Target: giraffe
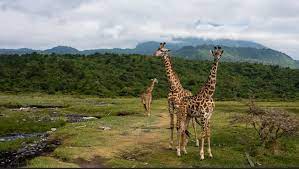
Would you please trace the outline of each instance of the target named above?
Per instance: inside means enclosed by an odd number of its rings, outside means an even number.
[[[154,79],[151,79],[151,83],[150,84],[147,88],[146,91],[141,94],[141,101],[145,109],[145,114],[146,112],[149,117],[151,114],[151,107],[152,97],[152,93],[155,83],[158,83],[158,81],[155,77]]]
[[[202,130],[200,135],[201,139],[200,158],[202,161],[204,158],[204,145],[205,137],[207,140],[209,157],[212,158],[213,156],[211,151],[210,142],[210,119],[215,106],[213,99],[213,95],[215,91],[216,85],[216,81],[217,69],[219,61],[223,53],[223,51],[220,46],[214,47],[214,51],[210,51],[214,58],[214,61],[211,68],[209,76],[205,84],[201,88],[196,95],[184,97],[180,103],[179,108],[179,113],[180,117],[178,117],[179,131],[177,136],[178,140],[177,145],[177,156],[181,156],[180,151],[182,147],[184,152],[184,148],[185,144],[184,143],[186,135],[185,132],[187,130],[190,119],[195,117],[201,119],[197,123],[201,126]]]
[[[170,136],[170,141],[169,148],[173,149],[173,143],[174,123],[174,117],[176,113],[177,109],[178,106],[181,99],[186,96],[192,96],[191,92],[183,88],[178,77],[173,68],[169,52],[170,50],[164,47],[166,43],[165,42],[161,43],[160,42],[160,47],[158,48],[154,54],[154,56],[159,57],[163,59],[167,77],[168,79],[169,86],[168,101],[168,109],[170,117],[170,127],[171,131]],[[194,130],[196,141],[196,146],[199,146],[199,141],[197,137],[196,127],[194,119],[192,119],[192,125]],[[187,140],[186,143],[187,145]]]

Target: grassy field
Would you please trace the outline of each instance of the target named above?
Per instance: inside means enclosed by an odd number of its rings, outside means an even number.
[[[139,98],[118,98],[112,99],[87,96],[49,95],[40,94],[24,95],[16,95],[0,94],[0,136],[14,132],[23,133],[41,132],[49,130],[53,127],[57,128],[50,138],[62,140],[62,144],[50,154],[37,157],[27,162],[28,167],[140,167],[250,167],[245,156],[245,151],[249,153],[253,161],[257,166],[264,167],[292,167],[299,166],[299,153],[298,149],[299,143],[299,137],[297,136],[281,139],[281,149],[279,154],[273,155],[271,153],[263,151],[257,144],[257,138],[253,130],[240,125],[229,125],[230,117],[239,113],[244,113],[247,109],[246,100],[238,102],[233,101],[221,102],[216,102],[216,108],[212,118],[212,150],[214,157],[213,159],[206,158],[203,162],[199,160],[199,149],[195,145],[194,135],[191,135],[191,139],[187,148],[188,154],[178,158],[175,151],[168,149],[169,135],[169,120],[166,99],[153,100],[152,109],[152,117],[145,117]],[[257,102],[261,106],[283,108],[294,114],[298,117],[299,113],[299,101],[294,102]],[[90,116],[95,116],[99,118],[83,122],[75,123],[65,123],[65,114],[80,114]],[[23,140],[21,139],[8,143],[0,142],[0,151],[18,148],[23,141],[30,142],[35,138]],[[27,106],[36,107],[36,109],[28,111],[19,111],[18,108]],[[102,127],[110,127],[112,130],[102,130]],[[52,116],[54,111],[57,116]]]

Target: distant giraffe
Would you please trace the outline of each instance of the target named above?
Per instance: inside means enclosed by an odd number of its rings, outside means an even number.
[[[177,75],[174,70],[172,66],[171,60],[169,52],[170,50],[164,47],[166,43],[164,42],[165,43],[160,43],[160,47],[158,48],[154,54],[154,56],[160,57],[163,59],[168,80],[169,85],[168,104],[168,108],[170,116],[170,127],[171,131],[170,138],[170,148],[173,148],[173,142],[174,122],[174,117],[176,113],[175,110],[177,110],[179,103],[183,97],[188,96],[192,96],[191,92],[183,88]],[[199,146],[199,142],[197,138],[196,126],[195,123],[194,118],[192,121],[192,125],[194,130],[196,141],[196,145]]]
[[[201,135],[201,140],[200,159],[203,160],[204,158],[204,139],[207,138],[208,144],[208,152],[210,157],[213,157],[211,152],[210,143],[210,119],[215,106],[213,99],[213,95],[215,91],[216,85],[216,77],[218,64],[221,57],[223,53],[223,51],[220,46],[214,47],[214,51],[210,51],[214,58],[214,62],[210,71],[208,79],[203,87],[199,91],[195,96],[184,97],[180,103],[179,108],[179,112],[178,115],[182,116],[178,118],[179,130],[178,134],[178,138],[177,155],[180,156],[180,151],[185,145],[184,141],[186,136],[185,131],[187,130],[189,122],[191,118],[195,117],[201,120],[196,122],[198,122],[202,128]]]
[[[158,81],[155,77],[154,79],[151,79],[151,83],[150,84],[146,90],[146,91],[141,94],[141,101],[144,107],[145,111],[145,114],[146,112],[149,117],[151,114],[151,107],[152,97],[152,93],[155,83],[158,83]]]

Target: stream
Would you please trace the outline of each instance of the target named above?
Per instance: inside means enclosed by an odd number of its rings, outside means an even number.
[[[61,143],[57,140],[49,140],[48,138],[49,134],[47,133],[35,133],[33,134],[16,134],[12,136],[9,136],[1,137],[2,140],[8,141],[19,138],[31,137],[35,136],[39,136],[40,139],[33,142],[33,143],[22,145],[22,147],[17,150],[11,151],[0,151],[0,167],[3,168],[10,168],[21,167],[26,165],[26,160],[31,159],[34,157],[47,153],[51,152]]]

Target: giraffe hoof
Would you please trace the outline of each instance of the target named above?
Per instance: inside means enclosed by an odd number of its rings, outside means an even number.
[[[185,147],[183,149],[182,147],[182,151],[185,153],[183,154],[187,154],[187,151]]]
[[[200,153],[200,160],[204,160],[204,154],[202,153]]]
[[[168,149],[173,150],[174,150],[173,146],[171,144],[170,146],[169,144]]]
[[[199,147],[199,141],[200,140],[196,139],[196,147]]]
[[[177,149],[177,156],[180,157],[181,155],[181,153],[179,149]]]
[[[211,154],[210,153],[209,158],[213,158],[213,155]]]

